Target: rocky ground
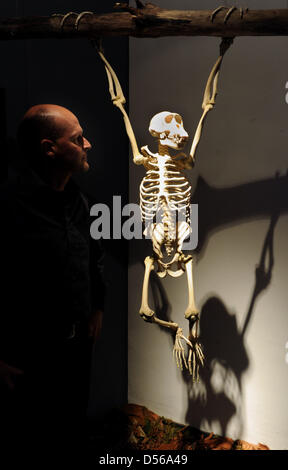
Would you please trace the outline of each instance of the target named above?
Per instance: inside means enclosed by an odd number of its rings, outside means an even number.
[[[98,424],[96,429],[92,426],[90,432],[90,445],[93,449],[114,451],[137,450],[237,450],[270,450],[267,446],[259,443],[255,445],[242,440],[234,440],[230,438],[216,435],[212,433],[206,433],[188,425],[182,425],[164,417],[159,416],[145,407],[133,404],[129,404],[120,410],[116,410],[104,419],[102,423]]]

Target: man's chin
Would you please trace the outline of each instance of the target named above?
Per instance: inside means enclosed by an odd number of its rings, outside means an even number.
[[[82,164],[81,165],[78,170],[78,172],[83,172],[81,173],[85,172],[84,173],[88,171],[90,167],[89,162],[88,164],[87,160],[83,160]]]
[[[86,172],[89,170],[90,166],[88,162],[86,161],[85,160],[83,167],[83,171]]]

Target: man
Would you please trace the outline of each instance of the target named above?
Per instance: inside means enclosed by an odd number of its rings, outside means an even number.
[[[88,171],[87,153],[91,148],[75,115],[67,109],[56,105],[36,105],[28,110],[19,126],[18,135],[18,144],[22,160],[21,169],[14,172],[2,193],[2,203],[9,217],[7,240],[1,244],[8,257],[10,275],[5,289],[6,301],[0,315],[0,404],[2,431],[13,440],[37,442],[49,446],[66,444],[71,450],[81,437],[82,428],[88,396],[88,382],[90,366],[91,342],[97,338],[101,328],[104,297],[104,287],[99,266],[101,254],[98,245],[93,245],[89,233],[89,212],[87,202],[71,178],[73,174]],[[93,339],[89,343],[88,336]]]

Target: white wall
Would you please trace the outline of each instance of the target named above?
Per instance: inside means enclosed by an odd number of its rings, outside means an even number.
[[[287,126],[288,106],[285,101],[285,85],[288,80],[287,37],[237,38],[225,57],[219,82],[219,91],[216,108],[207,118],[194,169],[187,174],[195,191],[193,201],[199,203],[199,245],[195,255],[194,271],[196,300],[201,313],[201,337],[206,356],[206,368],[202,370],[200,384],[193,384],[190,377],[176,368],[172,358],[173,341],[168,331],[144,322],[138,314],[144,270],[143,259],[153,251],[148,241],[131,241],[130,248],[129,294],[129,402],[146,406],[161,415],[209,431],[254,442],[263,442],[273,449],[288,449],[288,418],[287,413],[288,364],[285,360],[285,346],[288,340],[287,237],[288,232],[287,157],[288,130]],[[153,152],[156,148],[148,131],[149,121],[154,114],[163,110],[175,111],[183,115],[185,127],[192,139],[201,111],[202,94],[211,67],[218,54],[219,38],[176,37],[153,39],[130,39],[130,115],[139,146],[147,144]],[[151,280],[157,292],[161,289],[163,311],[157,311],[159,317],[173,319],[183,326],[188,334],[188,322],[183,318],[187,300],[186,280],[184,276],[177,279]],[[254,295],[256,267],[259,263],[267,239],[266,269],[269,263],[269,246],[274,258],[270,280],[259,282],[263,289],[258,295]],[[130,163],[130,202],[138,202],[138,187],[145,170]],[[249,9],[288,8],[286,0],[246,1]],[[157,0],[157,5],[169,9],[192,9],[190,0]],[[193,9],[212,9],[218,7],[219,1],[193,1]],[[271,216],[278,211],[280,215],[273,226]],[[246,330],[242,333],[247,314],[249,318]],[[151,290],[151,307],[155,305]]]

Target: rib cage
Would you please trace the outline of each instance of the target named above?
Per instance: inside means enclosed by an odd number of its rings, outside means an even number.
[[[151,224],[160,209],[162,209],[162,218],[163,222],[168,219],[167,210],[171,214],[176,212],[184,216],[186,221],[189,222],[189,208],[191,193],[191,187],[189,183],[170,156],[155,154],[149,160],[149,168],[140,185],[140,204],[142,219],[146,227]]]

